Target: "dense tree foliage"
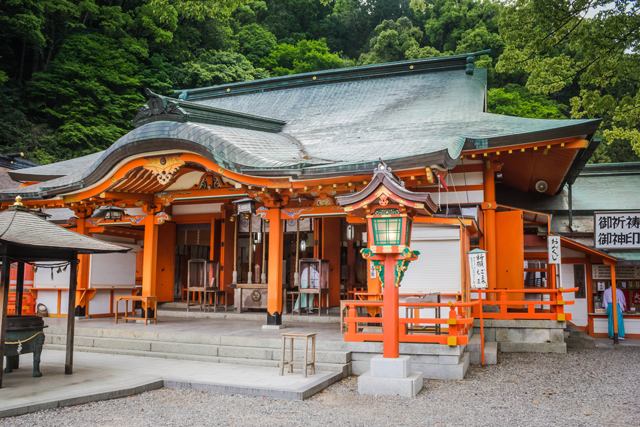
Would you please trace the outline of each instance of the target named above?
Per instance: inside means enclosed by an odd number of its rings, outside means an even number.
[[[476,60],[476,66],[487,68],[489,79],[489,112],[535,118],[606,117],[602,134],[609,144],[602,144],[594,157],[597,162],[637,160],[640,144],[638,101],[635,46],[637,36],[635,10],[631,2],[613,10],[609,8],[585,19],[584,12],[595,6],[606,6],[607,2],[514,0],[505,7],[503,2],[486,0],[254,0],[5,0],[0,3],[0,152],[24,151],[31,160],[47,163],[103,150],[131,129],[131,121],[147,87],[158,93],[172,95],[174,89],[207,86],[350,66],[492,50]]]

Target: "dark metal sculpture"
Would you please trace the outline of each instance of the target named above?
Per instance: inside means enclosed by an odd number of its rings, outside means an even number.
[[[33,377],[42,377],[39,367],[43,345],[45,340],[45,336],[43,331],[46,327],[42,318],[38,316],[7,316],[8,322],[5,339],[4,354],[7,361],[4,373],[10,373],[19,367],[19,355],[33,353]]]

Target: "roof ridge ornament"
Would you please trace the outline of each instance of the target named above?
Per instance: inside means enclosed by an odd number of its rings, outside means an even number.
[[[26,211],[28,210],[23,204],[21,201],[22,201],[22,197],[18,195],[18,196],[15,197],[15,201],[13,204],[9,206],[9,209],[16,210],[22,210]]]

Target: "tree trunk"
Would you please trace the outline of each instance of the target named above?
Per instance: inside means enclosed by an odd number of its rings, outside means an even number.
[[[25,58],[26,50],[26,40],[23,40],[23,45],[22,50],[20,67],[19,78],[19,83],[21,84],[23,80],[23,74]]]

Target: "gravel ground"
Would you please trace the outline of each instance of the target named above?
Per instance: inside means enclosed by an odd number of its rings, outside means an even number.
[[[404,425],[543,426],[560,425],[574,426],[595,425],[640,426],[640,347],[615,350],[578,350],[563,354],[501,354],[499,364],[485,367],[472,366],[463,381],[444,381],[426,380],[423,389],[416,399],[396,397],[358,395],[356,377],[345,379],[304,402],[183,390],[163,389],[125,398],[45,411],[12,418],[0,419],[0,426],[116,426],[120,427],[148,425],[159,426],[203,426],[208,425],[251,426],[377,426]]]

